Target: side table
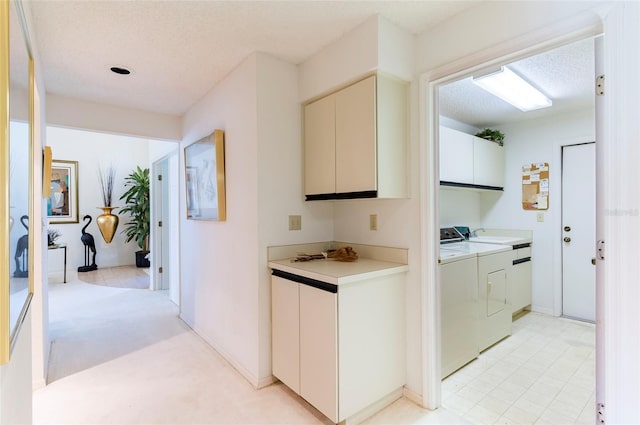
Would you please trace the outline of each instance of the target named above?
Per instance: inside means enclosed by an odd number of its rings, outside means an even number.
[[[64,277],[63,281],[66,285],[67,281],[67,270],[66,272],[67,264],[67,247],[66,243],[62,243],[64,244],[59,244],[49,245],[48,248],[49,250],[58,249],[63,249],[64,251]]]

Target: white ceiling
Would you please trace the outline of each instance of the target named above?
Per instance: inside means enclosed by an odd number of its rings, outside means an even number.
[[[594,39],[587,39],[508,64],[510,68],[549,97],[553,103],[553,107],[527,112],[523,112],[473,84],[470,77],[439,87],[439,110],[441,115],[475,127],[483,128],[516,121],[520,121],[593,106],[595,99]]]
[[[176,115],[181,115],[252,52],[261,51],[295,64],[299,64],[370,17],[378,14],[414,34],[418,33],[476,4],[477,0],[469,1],[261,1],[143,1],[31,0],[31,6],[47,92],[112,105]],[[120,76],[109,71],[110,66],[125,66],[135,71],[129,76]]]

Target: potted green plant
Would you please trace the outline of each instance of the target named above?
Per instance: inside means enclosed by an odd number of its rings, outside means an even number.
[[[149,168],[141,169],[138,165],[137,168],[126,177],[124,185],[127,190],[119,199],[125,201],[126,206],[122,208],[119,214],[130,214],[130,221],[125,224],[122,233],[126,233],[126,243],[135,240],[140,250],[136,252],[136,267],[150,267],[150,262],[148,256],[149,252],[148,247],[148,240],[150,232],[150,187]]]
[[[498,130],[488,129],[490,128],[486,128],[480,132],[476,133],[475,136],[496,142],[501,146],[503,146],[504,137],[505,137],[503,133]]]

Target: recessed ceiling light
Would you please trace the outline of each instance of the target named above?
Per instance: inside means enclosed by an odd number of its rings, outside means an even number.
[[[112,66],[114,67],[110,67],[110,70],[115,73],[118,74],[123,75],[127,75],[131,74],[131,71],[129,69],[122,67],[116,66]]]
[[[503,66],[497,71],[476,77],[473,77],[473,82],[480,87],[518,108],[524,112],[548,107],[552,106],[552,101],[522,78],[505,66]]]

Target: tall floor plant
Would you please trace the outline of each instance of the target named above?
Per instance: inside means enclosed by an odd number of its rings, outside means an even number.
[[[150,187],[149,168],[141,169],[138,165],[125,179],[124,185],[127,189],[119,199],[125,201],[125,207],[121,209],[120,214],[130,214],[130,220],[124,226],[122,232],[126,234],[126,242],[135,241],[143,254],[148,254],[148,240],[150,232]]]

